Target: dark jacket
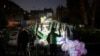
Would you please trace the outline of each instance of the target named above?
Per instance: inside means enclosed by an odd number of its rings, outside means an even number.
[[[24,30],[24,31],[19,32],[18,37],[18,42],[17,40],[18,44],[20,43],[25,44],[29,42],[29,37],[28,32]]]

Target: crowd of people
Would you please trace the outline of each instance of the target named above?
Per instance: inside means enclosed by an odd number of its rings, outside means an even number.
[[[16,56],[19,56],[19,52],[21,55],[28,56],[29,54],[27,50],[27,47],[28,43],[31,43],[29,44],[34,46],[34,40],[36,39],[36,35],[33,33],[31,32],[33,31],[30,31],[22,27],[22,28],[19,29],[18,34],[17,43]],[[61,34],[60,34],[55,33],[56,29],[54,28],[52,28],[50,33],[48,34],[47,39],[48,44],[49,48],[48,51],[49,49],[50,55],[51,56],[57,56],[57,37],[61,37],[61,35],[62,34],[62,38],[63,37],[65,38],[63,40],[67,42],[69,39],[66,33],[66,30],[61,32],[62,33]],[[6,53],[6,49],[8,45],[8,41],[10,40],[10,36],[8,31],[6,30],[4,30],[0,32],[0,56],[7,56],[5,55]],[[63,45],[63,44],[62,43],[62,45]],[[64,46],[64,48],[65,48],[65,47]],[[66,48],[67,48],[67,47],[66,46]]]
[[[28,31],[28,30],[24,28],[20,28],[17,34],[18,34],[17,43],[16,56],[20,55],[18,54],[21,53],[21,55],[27,56],[27,45],[30,41],[30,43],[33,42],[34,42],[33,36],[34,37],[32,33],[30,32],[32,31]],[[0,31],[0,56],[6,56],[6,52],[9,45],[8,43],[10,40],[10,32],[9,34],[8,30],[4,29],[5,30]],[[33,43],[32,43],[33,45],[35,44]]]

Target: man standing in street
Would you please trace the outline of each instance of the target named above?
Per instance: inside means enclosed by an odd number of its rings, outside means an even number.
[[[27,48],[27,44],[29,41],[29,35],[27,31],[23,28],[19,30],[18,38],[17,43],[17,51],[16,55],[18,56],[18,53],[22,51],[24,54],[24,56],[28,56],[25,54],[27,54],[26,50]]]
[[[56,56],[57,52],[57,46],[56,41],[57,43],[56,38],[56,37],[60,36],[54,32],[57,30],[54,28],[52,28],[51,31],[48,36],[47,39],[50,46],[50,56]]]

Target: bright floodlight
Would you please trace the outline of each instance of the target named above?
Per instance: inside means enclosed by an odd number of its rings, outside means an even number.
[[[42,17],[45,19],[46,19],[46,16]]]

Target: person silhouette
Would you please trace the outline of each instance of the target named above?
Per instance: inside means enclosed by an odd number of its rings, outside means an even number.
[[[56,29],[54,28],[52,28],[50,33],[48,35],[47,40],[50,46],[50,56],[56,56],[57,50],[57,46],[56,41],[57,43],[56,38],[57,37],[59,37],[59,35],[55,33]]]
[[[25,30],[27,29],[21,28],[19,31],[18,35],[17,44],[17,50],[16,55],[18,56],[19,51],[20,52],[23,52],[24,54],[24,56],[27,56],[27,51],[26,53],[27,47],[27,45],[29,41],[29,35],[27,31]]]

